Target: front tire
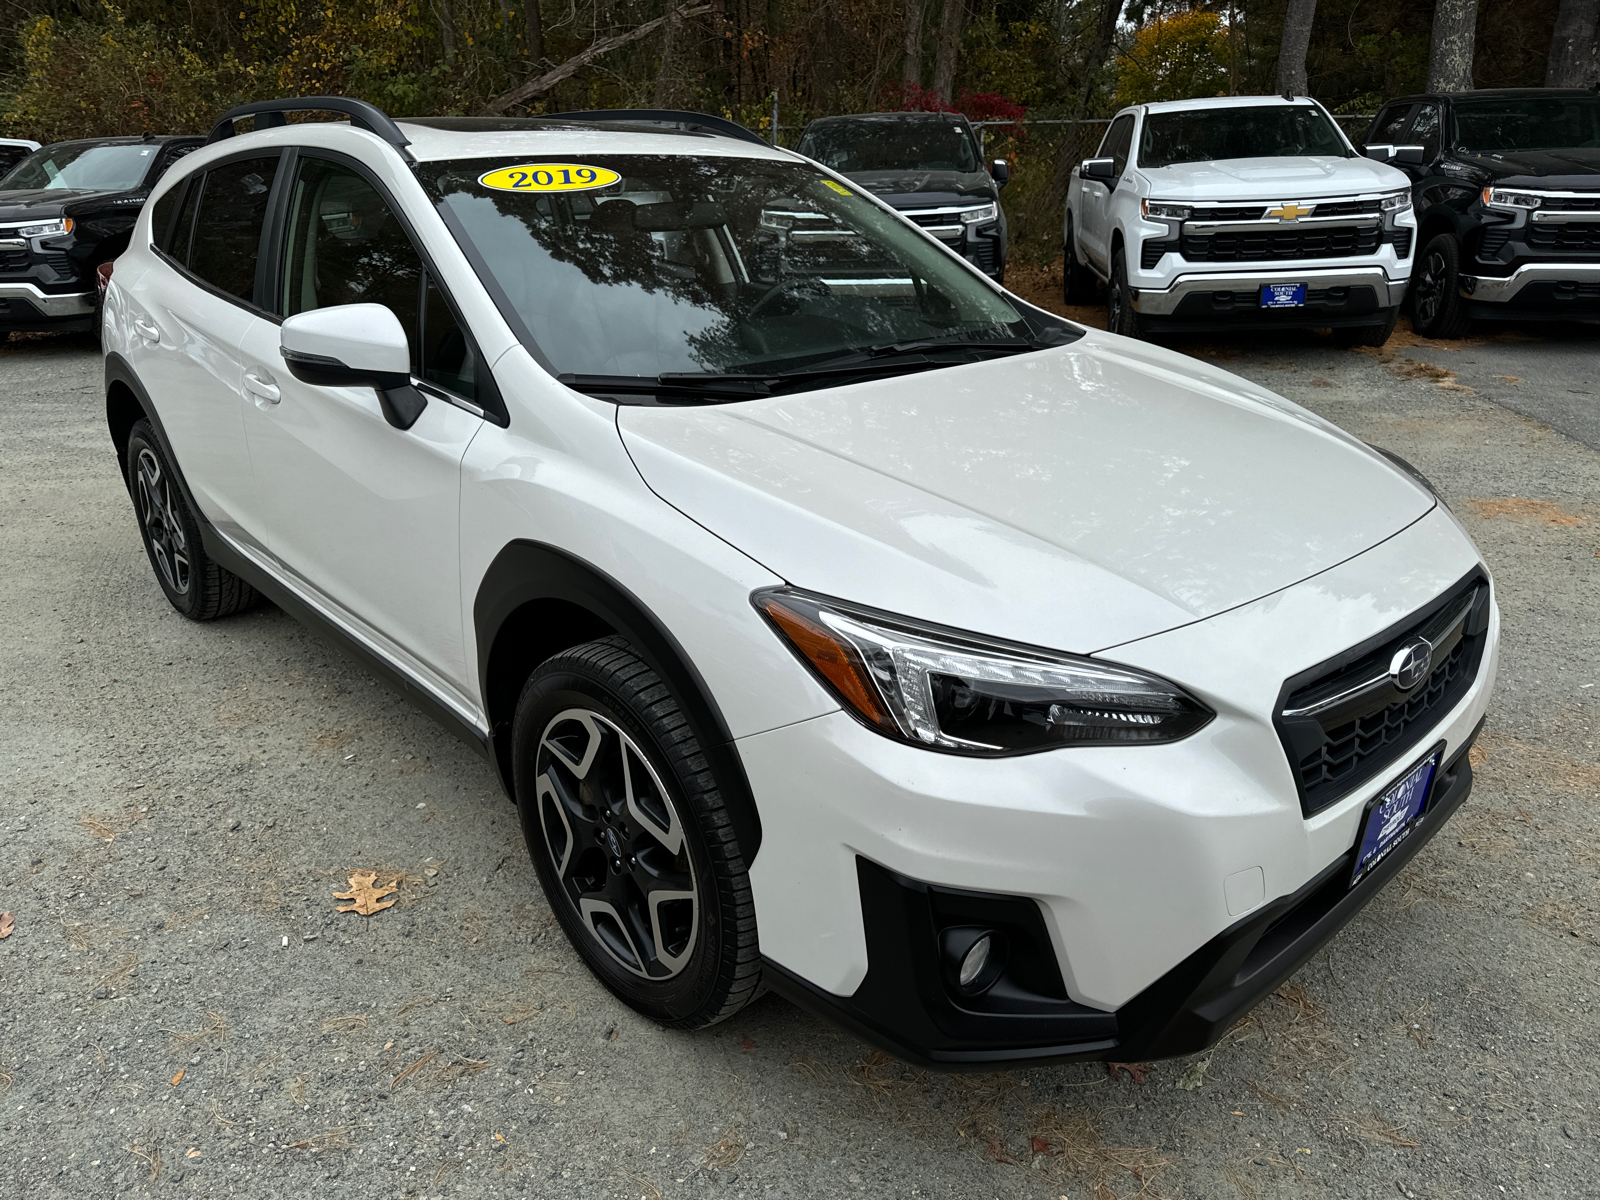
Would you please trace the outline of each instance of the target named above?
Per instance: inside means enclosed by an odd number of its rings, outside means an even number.
[[[1413,327],[1418,334],[1428,338],[1450,339],[1463,337],[1469,322],[1459,291],[1459,270],[1460,246],[1451,233],[1439,233],[1425,245],[1415,261],[1411,289]]]
[[[684,715],[662,680],[619,636],[570,648],[539,666],[523,689],[513,725],[514,785],[525,839],[546,896],[570,941],[599,980],[627,1005],[670,1028],[695,1029],[727,1019],[753,999],[760,985],[760,956],[746,854],[737,839],[720,785]]]
[[[1110,332],[1137,339],[1143,339],[1147,336],[1143,321],[1132,305],[1124,255],[1119,252],[1114,259],[1111,279],[1107,291],[1107,327]]]
[[[1070,306],[1088,306],[1094,304],[1098,297],[1098,281],[1087,267],[1078,258],[1075,245],[1075,233],[1069,215],[1065,233],[1063,259],[1063,302]]]
[[[190,511],[176,475],[156,439],[149,421],[141,419],[132,426],[125,458],[125,473],[147,554],[160,586],[175,610],[191,620],[207,621],[239,612],[255,604],[259,597],[252,586],[212,561],[205,552],[197,522]]]
[[[1338,345],[1349,348],[1358,347],[1381,347],[1388,341],[1396,326],[1400,309],[1396,306],[1387,310],[1382,324],[1340,328],[1334,331],[1335,340]]]

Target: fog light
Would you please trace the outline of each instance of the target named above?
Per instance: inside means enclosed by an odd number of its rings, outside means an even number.
[[[958,975],[958,985],[963,992],[969,990],[985,971],[989,963],[993,941],[993,935],[986,933],[975,942],[962,959]]]

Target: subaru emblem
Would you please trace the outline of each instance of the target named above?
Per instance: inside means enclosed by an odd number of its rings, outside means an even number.
[[[1432,663],[1432,645],[1424,638],[1414,638],[1400,647],[1393,656],[1389,671],[1390,678],[1395,687],[1402,692],[1409,692],[1428,676]]]

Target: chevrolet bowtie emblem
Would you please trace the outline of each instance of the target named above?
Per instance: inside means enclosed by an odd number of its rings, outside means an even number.
[[[1315,206],[1301,206],[1294,202],[1288,202],[1279,207],[1268,210],[1268,215],[1291,221],[1303,216],[1308,215],[1314,211]]]

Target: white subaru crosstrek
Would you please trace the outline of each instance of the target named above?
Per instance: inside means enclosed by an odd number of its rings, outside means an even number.
[[[1336,932],[1448,820],[1470,789],[1468,756],[1495,678],[1498,617],[1488,571],[1460,526],[1418,473],[1260,387],[1174,353],[1072,325],[1012,297],[938,242],[842,178],[716,118],[656,113],[395,121],[361,102],[315,97],[236,109],[158,188],[108,286],[104,334],[108,421],[158,583],[181,614],[204,620],[240,610],[261,593],[331,637],[485,753],[514,800],[547,898],[585,962],[628,1005],[674,1027],[725,1019],[768,986],[911,1061],[942,1066],[1163,1057],[1203,1049]],[[344,112],[349,123],[285,123],[296,107]]]

